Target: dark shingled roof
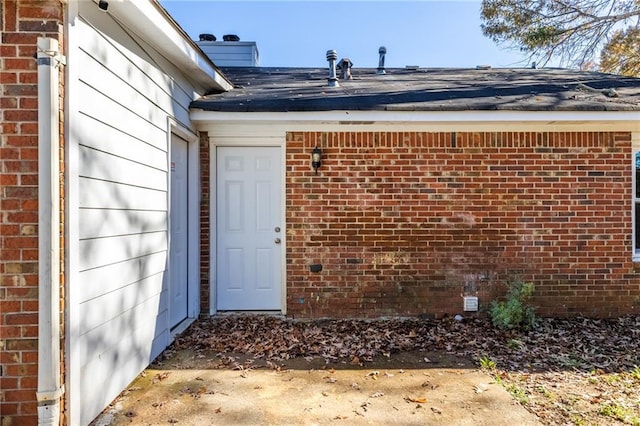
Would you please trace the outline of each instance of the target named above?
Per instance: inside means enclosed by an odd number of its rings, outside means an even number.
[[[233,83],[235,88],[229,92],[210,95],[193,102],[190,107],[210,111],[239,112],[264,112],[358,110],[373,111],[454,111],[477,110],[555,111],[640,111],[640,79],[609,74],[560,69],[416,69],[386,69],[386,75],[376,75],[376,69],[352,69],[353,80],[339,80],[340,87],[327,87],[328,68],[279,68],[253,67],[249,68],[222,68],[223,72]]]

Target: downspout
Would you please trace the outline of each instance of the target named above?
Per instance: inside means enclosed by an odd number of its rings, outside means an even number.
[[[60,54],[58,41],[51,38],[39,37],[37,41],[38,89],[38,189],[39,220],[38,225],[39,310],[38,329],[38,367],[37,408],[39,425],[59,426],[60,422],[60,402],[64,389],[61,383],[60,350],[60,174],[59,136],[60,132],[59,66],[64,65],[64,57]]]

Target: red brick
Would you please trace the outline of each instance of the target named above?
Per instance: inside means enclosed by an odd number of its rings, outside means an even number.
[[[9,110],[3,112],[4,120],[9,121],[23,122],[24,121],[37,121],[37,111],[27,110]],[[33,94],[37,93],[37,86],[15,85],[8,85],[4,87],[6,93],[7,91],[9,96],[24,96],[29,94]],[[12,86],[17,88],[15,90],[11,90]]]
[[[14,72],[0,72],[0,84],[14,84],[18,82],[18,74]]]
[[[4,415],[5,417],[10,420],[6,423],[10,425],[14,422],[11,421],[11,416],[17,415],[19,412],[19,403],[0,402],[0,413],[2,413],[4,419]],[[30,424],[34,425],[37,424],[37,418],[35,423],[22,423],[26,425]],[[15,424],[19,424],[17,421]]]
[[[33,390],[4,390],[4,400],[8,402],[17,402],[30,401],[34,399]]]
[[[60,23],[63,18],[61,5],[59,3],[52,1],[44,1],[39,4],[35,2],[30,5],[24,5],[20,6],[19,11],[20,18],[31,18],[49,20],[56,20]]]
[[[38,313],[27,313],[17,314],[19,313],[11,314],[8,313],[4,315],[5,321],[4,319],[6,325],[32,325],[38,323]]]
[[[21,71],[26,70],[37,70],[37,64],[35,58],[4,58],[4,71],[17,70]]]
[[[617,134],[621,145],[612,151],[612,133],[455,133],[456,148],[451,149],[451,133],[287,133],[286,167],[287,223],[292,232],[287,239],[287,310],[293,316],[368,316],[458,313],[461,308],[460,283],[464,275],[489,273],[503,281],[516,271],[536,284],[541,294],[563,281],[571,286],[573,297],[563,296],[563,305],[541,304],[541,313],[560,315],[580,313],[591,316],[607,316],[611,312],[635,313],[632,303],[623,303],[632,289],[637,289],[638,273],[628,274],[633,268],[629,244],[631,225],[631,149],[629,133]],[[318,144],[324,151],[323,165],[318,176],[309,170],[309,152]],[[482,304],[501,294],[497,290],[481,290]],[[320,274],[309,273],[308,264],[319,262],[325,266]],[[555,263],[569,251],[571,258],[560,270]],[[601,287],[576,296],[576,291],[598,283]],[[377,286],[369,290],[362,286],[373,281]],[[206,272],[208,262],[200,262]]]

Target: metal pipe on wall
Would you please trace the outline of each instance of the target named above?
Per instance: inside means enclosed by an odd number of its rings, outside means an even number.
[[[58,41],[51,38],[39,37],[37,41],[38,85],[38,206],[39,219],[38,226],[39,308],[38,331],[38,367],[37,408],[39,425],[60,425],[60,401],[65,389],[61,383],[60,352],[60,189],[60,143],[59,139],[60,131],[59,66],[64,65],[64,57],[60,54]]]

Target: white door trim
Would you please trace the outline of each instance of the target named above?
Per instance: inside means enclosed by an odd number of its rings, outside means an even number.
[[[210,300],[209,315],[214,316],[217,312],[217,289],[216,276],[217,266],[216,262],[217,254],[216,206],[217,194],[216,188],[217,162],[217,147],[275,147],[280,148],[281,164],[281,191],[280,198],[281,202],[282,246],[283,254],[281,258],[281,314],[286,315],[287,280],[286,275],[287,226],[286,219],[286,201],[285,197],[286,191],[286,150],[285,137],[262,137],[258,136],[226,138],[222,140],[213,137],[209,137],[209,149],[210,157],[209,168],[210,190],[209,225],[210,229],[209,244],[210,249],[209,260],[209,296]]]
[[[200,199],[201,195],[200,186],[199,147],[198,135],[171,117],[168,117],[168,145],[170,149],[172,134],[177,136],[188,142],[188,220],[188,258],[187,262],[188,276],[187,290],[188,296],[187,317],[185,321],[170,329],[172,338],[184,330],[192,322],[197,318],[200,312]],[[170,247],[170,237],[171,224],[169,221],[167,228],[167,235],[168,247]],[[171,150],[168,148],[168,163],[167,170],[171,171]],[[167,186],[171,189],[171,176],[169,171],[167,175]],[[168,190],[167,206],[171,205],[171,194]],[[169,269],[169,262],[167,262],[167,269]],[[167,270],[168,277],[171,271]],[[172,304],[168,303],[169,310]]]

